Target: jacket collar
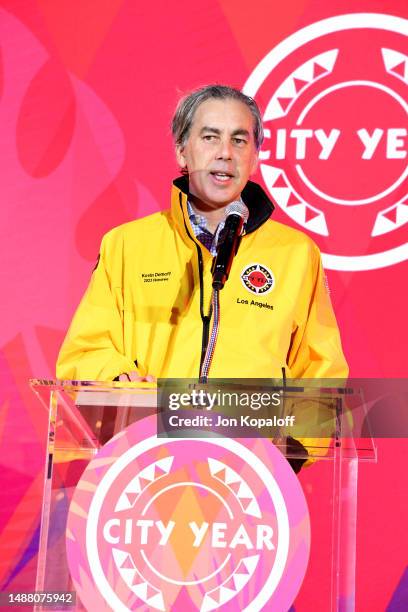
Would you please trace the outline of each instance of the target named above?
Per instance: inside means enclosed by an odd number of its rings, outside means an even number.
[[[262,188],[256,182],[248,181],[244,189],[241,194],[242,199],[248,208],[249,212],[249,217],[246,226],[246,234],[253,232],[269,219],[275,207]],[[187,202],[189,190],[188,179],[187,175],[176,178],[173,182],[172,195],[172,213],[177,225],[183,234],[193,234],[190,228],[189,219],[187,209]]]

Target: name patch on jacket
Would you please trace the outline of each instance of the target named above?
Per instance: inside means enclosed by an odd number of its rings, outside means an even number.
[[[171,273],[171,271],[166,271],[168,272],[162,272],[142,273],[141,276],[142,278],[144,283],[153,282],[155,282],[168,281],[170,277]]]

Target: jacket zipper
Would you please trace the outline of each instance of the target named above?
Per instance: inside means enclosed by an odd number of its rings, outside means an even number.
[[[209,340],[209,331],[212,314],[212,303],[210,306],[209,311],[207,315],[205,315],[204,310],[204,285],[203,262],[202,251],[200,247],[196,243],[198,258],[199,279],[200,285],[200,313],[203,325],[201,354],[199,370],[199,376],[200,376],[204,359],[205,357]]]
[[[179,201],[185,228],[187,234],[194,244],[197,250],[200,292],[200,314],[203,325],[202,334],[202,341],[200,361],[198,376],[199,379],[202,367],[202,366],[206,353],[209,340],[209,331],[212,314],[212,304],[210,304],[209,311],[207,315],[204,312],[204,288],[203,257],[201,248],[198,244],[192,237],[183,214],[181,192],[179,195]]]

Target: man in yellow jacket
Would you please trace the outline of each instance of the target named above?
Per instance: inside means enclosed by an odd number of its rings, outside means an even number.
[[[61,379],[133,380],[172,377],[197,378],[208,341],[212,277],[211,269],[216,243],[227,205],[241,199],[249,210],[249,218],[227,282],[220,294],[220,328],[209,376],[219,378],[279,378],[283,367],[288,378],[346,377],[348,369],[341,349],[339,333],[326,287],[318,248],[305,234],[269,219],[274,207],[261,187],[248,180],[256,167],[263,136],[261,118],[255,102],[237,90],[224,86],[207,86],[189,95],[180,102],[173,120],[177,159],[184,175],[173,182],[170,209],[117,227],[103,238],[99,259],[88,288],[75,315],[58,357],[57,376]]]
[[[104,236],[97,265],[88,288],[77,310],[58,357],[57,378],[65,379],[100,380],[153,380],[157,378],[199,378],[207,350],[212,314],[212,265],[220,232],[224,224],[226,206],[241,200],[249,210],[249,217],[226,283],[219,296],[220,315],[217,341],[208,374],[209,378],[347,378],[348,371],[333,310],[325,284],[320,253],[313,241],[303,233],[270,219],[274,207],[261,187],[248,179],[257,167],[259,149],[263,141],[262,121],[256,103],[238,90],[218,85],[201,88],[180,101],[172,124],[177,159],[184,175],[173,182],[170,209],[117,227]]]

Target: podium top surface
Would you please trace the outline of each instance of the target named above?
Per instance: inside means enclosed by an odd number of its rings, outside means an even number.
[[[336,379],[314,380],[299,379],[288,383],[282,388],[282,381],[258,380],[209,381],[205,386],[191,380],[161,380],[157,383],[147,382],[115,382],[38,379],[30,379],[30,385],[45,408],[50,409],[51,396],[63,405],[63,410],[79,411],[83,414],[98,407],[103,410],[109,408],[131,411],[136,415],[141,410],[150,409],[150,414],[185,415],[197,414],[218,416],[218,414],[236,417],[246,411],[252,417],[271,416],[272,407],[254,410],[243,409],[241,404],[236,404],[226,412],[220,403],[208,407],[198,406],[193,403],[170,407],[169,397],[201,393],[203,388],[218,393],[218,400],[226,388],[229,395],[251,394],[257,397],[274,393],[282,398],[282,407],[275,409],[275,418],[289,418],[293,414],[297,420],[294,430],[286,429],[283,435],[299,439],[310,451],[321,444],[322,439],[332,439],[332,445],[340,447],[352,458],[368,461],[376,461],[376,450],[368,417],[369,409],[366,402],[364,385],[352,386]],[[241,428],[218,434],[231,437],[251,437],[247,430]],[[169,433],[170,437],[177,437],[177,430],[168,431],[165,427],[164,433]],[[275,437],[276,426],[273,435],[268,436],[266,430],[262,437]]]

